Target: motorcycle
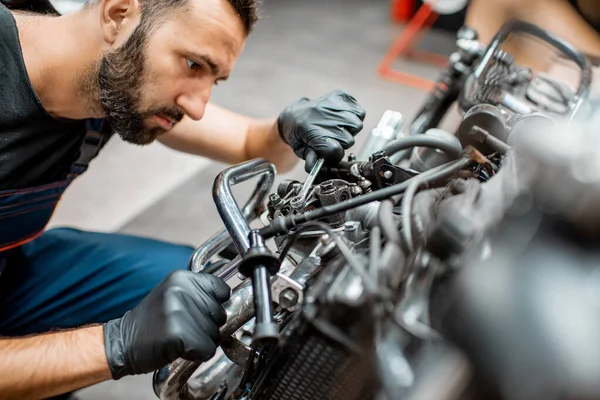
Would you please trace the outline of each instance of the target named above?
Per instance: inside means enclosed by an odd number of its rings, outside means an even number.
[[[505,23],[487,48],[477,41],[477,33],[467,27],[458,31],[457,48],[416,117],[405,127],[401,113],[386,111],[361,151],[332,167],[319,161],[304,182],[282,181],[274,191],[275,167],[265,160],[253,160],[226,169],[215,178],[212,196],[225,228],[196,249],[188,267],[194,272],[211,273],[229,281],[240,280],[224,306],[229,319],[221,329],[220,353],[203,365],[180,359],[154,373],[153,390],[161,400],[245,400],[414,399],[529,398],[528,384],[518,375],[519,350],[539,334],[560,331],[555,313],[542,322],[535,319],[527,293],[537,278],[519,275],[517,266],[537,259],[525,243],[536,235],[548,215],[534,206],[543,203],[557,215],[574,208],[583,193],[595,200],[595,179],[579,180],[568,199],[551,190],[564,166],[594,167],[592,158],[580,160],[576,151],[559,156],[563,137],[556,132],[589,120],[593,112],[588,101],[592,75],[589,60],[566,42],[533,25],[518,20]],[[511,55],[502,50],[502,44],[513,34],[529,35],[548,44],[580,69],[579,85],[574,89],[558,80],[516,65]],[[259,180],[253,193],[242,208],[232,195],[232,186],[251,179]],[[437,128],[453,103],[458,104],[462,119],[454,134]],[[596,216],[581,205],[570,226],[589,226]],[[569,375],[588,390],[597,389],[588,375],[582,373]],[[537,291],[538,299],[547,299],[560,280]],[[546,371],[540,358],[533,358],[526,365]],[[556,380],[551,388],[559,392],[568,387],[565,380]],[[524,333],[514,321],[514,314],[531,329]],[[558,347],[538,344],[535,355]],[[575,143],[589,142],[589,136],[573,135]],[[552,362],[569,357],[556,351]],[[507,254],[515,256],[520,262],[506,262]],[[513,298],[510,287],[520,288]],[[521,307],[527,311],[510,314]]]

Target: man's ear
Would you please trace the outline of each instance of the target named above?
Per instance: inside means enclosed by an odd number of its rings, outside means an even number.
[[[121,34],[127,38],[139,21],[140,13],[139,4],[139,0],[102,0],[100,4],[100,21],[104,39],[107,44],[112,45],[117,41]]]

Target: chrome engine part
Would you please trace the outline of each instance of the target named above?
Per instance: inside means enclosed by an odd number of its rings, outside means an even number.
[[[230,167],[217,176],[212,196],[226,228],[198,247],[190,262],[191,271],[241,279],[225,306],[229,320],[221,330],[221,351],[206,366],[180,359],[154,373],[154,391],[161,400],[359,400],[505,398],[551,398],[562,390],[580,395],[555,369],[549,371],[540,360],[562,361],[579,386],[600,396],[600,390],[590,377],[573,366],[583,359],[593,368],[600,367],[599,358],[586,357],[576,345],[560,353],[560,324],[556,313],[535,303],[546,319],[535,320],[528,309],[527,290],[514,279],[517,275],[538,283],[537,299],[548,299],[550,288],[562,288],[557,278],[548,287],[511,266],[509,259],[517,253],[520,266],[530,259],[540,263],[539,254],[523,252],[546,218],[561,220],[581,234],[598,235],[596,160],[585,144],[592,136],[574,135],[573,143],[563,141],[576,126],[585,126],[590,77],[590,63],[572,47],[536,27],[517,21],[506,24],[486,50],[469,29],[459,32],[458,49],[439,81],[447,83],[435,89],[411,124],[403,127],[401,114],[386,111],[359,158],[351,154],[337,165],[318,164],[306,181],[281,181],[275,189],[275,168],[261,159]],[[533,35],[554,45],[581,68],[580,86],[573,92],[516,66],[510,56],[499,49],[503,40],[515,31]],[[537,385],[532,396],[526,393],[527,383],[518,375],[520,359],[537,371],[531,375],[541,380],[545,372],[556,378],[550,392]],[[461,104],[462,121],[454,134],[437,129],[441,116],[455,100]],[[258,185],[243,209],[237,206],[230,186],[257,177]],[[533,345],[537,355],[550,348],[553,357],[527,359],[521,350],[537,337],[549,341]],[[265,321],[276,325],[266,341],[258,326]],[[562,297],[573,310],[580,304],[570,291]],[[569,194],[554,190],[558,180],[569,180]],[[264,268],[262,277],[249,271],[249,260]],[[566,252],[566,265],[576,264],[576,252]],[[512,286],[519,288],[518,297],[505,302]],[[250,229],[250,222],[262,224],[261,229]],[[525,333],[511,322],[532,329]],[[233,245],[233,256],[221,253]],[[596,345],[592,334],[584,338]],[[576,335],[563,336],[576,342]]]

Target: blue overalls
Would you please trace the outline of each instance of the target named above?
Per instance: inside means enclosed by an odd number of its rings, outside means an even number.
[[[96,130],[89,129],[83,141],[78,160],[74,163],[68,176],[62,181],[24,189],[0,191],[0,336],[18,336],[105,322],[121,316],[136,305],[155,286],[175,269],[186,269],[194,248],[187,246],[170,244],[154,240],[119,234],[95,233],[63,228],[44,231],[63,192],[74,179],[85,171],[104,143],[104,136]]]

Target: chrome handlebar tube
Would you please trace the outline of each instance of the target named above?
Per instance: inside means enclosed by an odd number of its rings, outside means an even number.
[[[216,234],[195,250],[190,262],[189,269],[194,272],[202,272],[210,258],[228,246],[232,241],[241,256],[249,249],[248,235],[250,231],[247,219],[251,220],[257,217],[264,209],[265,200],[274,183],[276,170],[274,165],[265,160],[256,159],[233,166],[223,171],[216,177],[213,187],[213,199],[226,229]],[[153,388],[156,395],[162,400],[178,400],[187,398],[187,381],[201,364],[183,359],[178,359],[170,364],[156,371],[153,378]],[[220,330],[222,340],[231,336],[253,317],[254,311],[252,284],[248,279],[233,290],[231,298],[223,305],[227,315],[227,322]],[[256,177],[261,177],[252,195],[242,210],[238,206],[230,187]],[[217,276],[226,279],[233,274],[240,263],[238,257],[228,265],[216,272]]]

